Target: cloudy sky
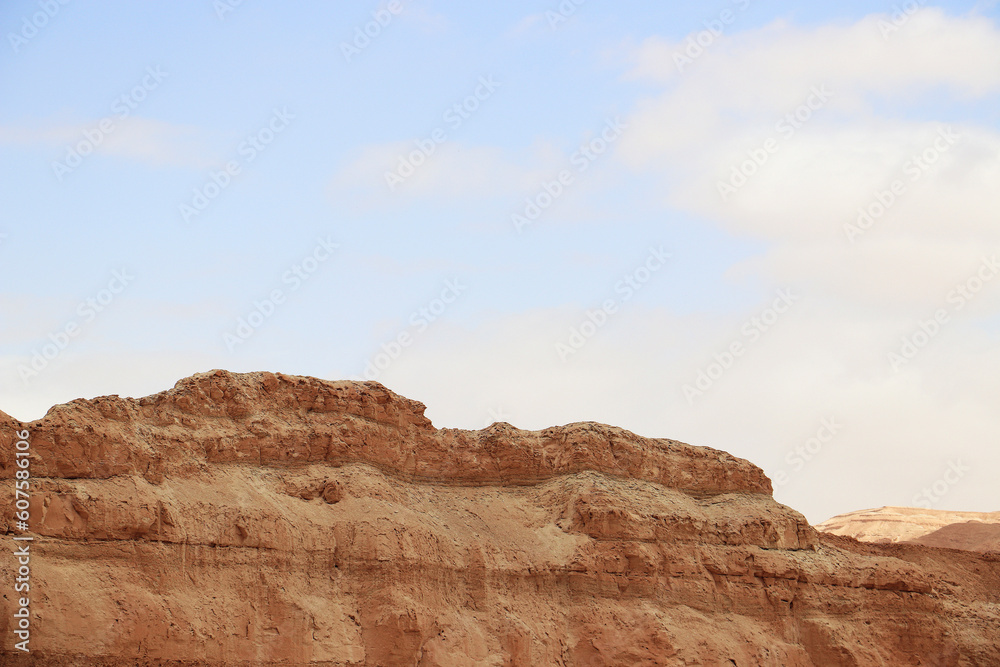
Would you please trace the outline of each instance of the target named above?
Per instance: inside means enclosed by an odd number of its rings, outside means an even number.
[[[195,372],[270,370],[332,379],[369,378],[423,403],[436,426],[478,428],[499,420],[530,429],[588,419],[728,451],[760,465],[775,482],[775,497],[817,522],[837,513],[891,504],[995,512],[1000,462],[1000,11],[995,2],[799,3],[734,0],[688,3],[515,0],[485,4],[427,0],[340,3],[210,0],[158,3],[11,0],[0,6],[0,211],[0,299],[0,409],[28,421],[75,397],[152,394]]]

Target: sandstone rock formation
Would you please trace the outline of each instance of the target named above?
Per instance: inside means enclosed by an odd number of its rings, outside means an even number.
[[[962,512],[903,507],[882,507],[882,508],[852,512],[836,516],[816,526],[819,531],[848,536],[862,541],[878,543],[910,542],[934,546],[979,551],[1000,550],[1000,512]]]
[[[23,425],[0,412],[0,523],[9,546],[14,533],[14,433],[27,428],[31,444],[31,655],[13,649],[15,559],[1,555],[3,608],[0,612],[0,664],[43,666],[222,665],[674,665],[731,666],[1000,665],[1000,557],[902,544],[879,546],[814,531],[800,514],[775,502],[763,471],[726,453],[587,422],[529,432],[501,423],[480,431],[433,428],[422,406],[375,383],[332,382],[270,373],[234,374],[218,370],[182,380],[171,390],[139,400],[108,397],[56,406],[43,419]]]

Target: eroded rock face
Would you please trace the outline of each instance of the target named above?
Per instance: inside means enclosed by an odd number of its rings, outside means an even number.
[[[169,391],[139,400],[108,397],[55,407],[41,420],[25,425],[0,414],[0,476],[11,491],[0,495],[0,526],[13,534],[13,444],[17,429],[31,432],[32,635],[30,659],[12,649],[13,590],[3,591],[1,664],[46,665],[823,665],[1000,665],[1000,559],[911,545],[874,546],[814,531],[800,514],[772,500],[770,483],[759,468],[723,452],[640,436],[601,424],[579,423],[530,433],[502,423],[480,431],[435,429],[423,415],[424,407],[375,383],[332,382],[270,373],[236,374],[216,371],[184,379]],[[0,557],[3,581],[13,581],[15,559]]]

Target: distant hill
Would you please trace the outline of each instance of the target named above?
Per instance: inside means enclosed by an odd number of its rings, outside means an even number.
[[[884,507],[853,512],[836,516],[817,525],[817,529],[824,532],[852,537],[861,541],[876,543],[895,543],[904,542],[974,551],[1000,551],[1000,512],[964,512],[902,507]]]
[[[1000,552],[1000,524],[989,524],[976,521],[951,524],[929,534],[911,541],[911,542],[924,545],[984,552],[991,551]]]

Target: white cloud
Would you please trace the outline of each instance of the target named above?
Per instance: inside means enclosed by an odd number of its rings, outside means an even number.
[[[372,199],[390,197],[410,199],[443,198],[468,198],[508,194],[513,190],[537,184],[541,173],[537,168],[526,168],[518,164],[502,149],[485,146],[469,146],[454,142],[439,143],[429,155],[419,149],[413,141],[365,146],[357,158],[337,172],[333,179],[333,190],[367,194]],[[387,178],[387,174],[394,174],[399,180]]]
[[[719,36],[689,63],[678,64],[674,54],[685,55],[686,39],[676,43],[653,37],[643,42],[634,54],[634,66],[628,76],[668,83],[679,81],[684,88],[714,95],[723,108],[736,99],[746,109],[778,110],[796,102],[799,93],[820,81],[843,91],[839,104],[858,109],[857,99],[865,93],[906,94],[915,88],[927,89],[943,85],[960,94],[978,96],[997,90],[1000,85],[1000,46],[995,25],[987,18],[978,16],[950,17],[935,7],[918,11],[896,30],[884,37],[880,25],[890,20],[888,15],[871,15],[850,26],[828,25],[806,30],[779,20],[763,28]]]
[[[0,144],[35,146],[54,151],[55,160],[65,161],[68,154],[74,151],[86,157],[92,153],[123,158],[156,166],[171,165],[202,169],[216,164],[206,147],[206,137],[203,131],[193,126],[179,125],[159,120],[132,116],[122,119],[111,117],[77,124],[51,123],[30,127],[0,126]]]
[[[802,29],[779,22],[762,29],[722,36],[680,75],[672,55],[683,46],[652,38],[635,50],[632,76],[663,82],[665,92],[638,104],[621,147],[621,157],[637,171],[660,173],[668,187],[664,203],[722,223],[734,232],[769,239],[774,249],[737,270],[738,274],[761,274],[781,284],[803,284],[839,293],[843,299],[906,306],[938,299],[951,281],[973,269],[981,256],[1000,248],[1000,201],[994,193],[1000,179],[1000,132],[968,122],[898,117],[900,109],[885,109],[882,101],[921,100],[947,92],[954,103],[1000,92],[1000,30],[982,17],[950,17],[935,9],[920,10],[884,40],[878,26],[887,17],[871,16],[851,25]]]
[[[443,207],[469,203],[490,214],[501,225],[510,226],[509,216],[525,207],[525,197],[534,197],[563,170],[571,171],[572,182],[557,199],[552,209],[544,211],[546,221],[561,218],[579,219],[587,217],[594,211],[580,207],[580,196],[589,196],[609,183],[595,183],[594,174],[606,169],[614,161],[598,157],[583,174],[572,163],[572,154],[567,154],[548,143],[540,142],[520,151],[448,141],[437,145],[432,154],[422,157],[415,141],[365,146],[355,158],[338,170],[331,179],[329,193],[339,204],[349,203],[362,210],[407,207],[424,202]],[[402,175],[399,180],[386,174]],[[407,165],[416,165],[409,171]]]
[[[763,277],[773,284],[797,286],[800,290],[824,295],[861,309],[881,308],[883,313],[904,314],[946,307],[949,293],[977,275],[984,260],[1000,259],[1000,244],[991,245],[975,240],[950,240],[946,242],[887,235],[858,242],[856,247],[834,243],[786,243],[777,245],[765,253],[730,269],[733,278]],[[987,309],[1000,310],[1000,274],[986,282],[985,288],[976,296],[974,312],[980,313]]]
[[[119,129],[109,136],[105,150],[110,154],[156,165],[173,165],[206,168],[216,163],[207,157],[201,130],[190,126],[180,126],[157,120],[134,117],[122,121]]]

